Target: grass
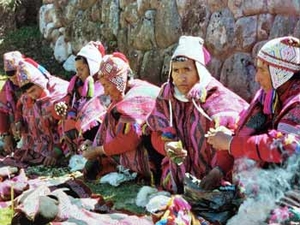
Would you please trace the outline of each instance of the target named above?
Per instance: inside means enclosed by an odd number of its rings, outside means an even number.
[[[134,182],[126,182],[117,187],[112,186],[108,184],[87,183],[87,185],[92,189],[93,193],[97,193],[102,195],[106,201],[111,201],[115,204],[114,205],[113,209],[120,210],[125,210],[139,215],[143,214],[147,214],[147,213],[144,208],[140,207],[138,207],[135,203],[136,196],[139,191],[139,189],[143,186],[142,184],[138,184]]]
[[[140,188],[144,185],[142,181],[138,183],[134,181],[126,182],[122,183],[117,187],[115,187],[105,183],[101,184],[97,181],[93,182],[85,182],[86,185],[91,189],[94,194],[99,194],[103,197],[105,201],[113,202],[113,207],[112,209],[116,210],[125,211],[134,214],[141,215],[148,214],[143,207],[139,207],[135,204],[135,200]],[[42,164],[37,166],[33,166],[26,168],[26,175],[30,177],[34,177],[38,176],[45,177],[61,177],[70,174],[69,169],[66,167],[53,168],[45,167]],[[78,179],[83,180],[82,174],[75,173],[71,174]]]
[[[7,208],[3,208],[1,209],[0,207],[0,217],[1,219],[0,218],[1,225],[7,225],[11,224],[12,213],[12,209],[9,207]]]

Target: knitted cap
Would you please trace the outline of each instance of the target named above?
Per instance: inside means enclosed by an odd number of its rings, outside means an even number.
[[[104,56],[100,66],[99,74],[99,78],[101,77],[106,79],[115,85],[118,90],[123,93],[125,91],[128,73],[130,69],[127,58],[121,53],[117,52],[110,55],[106,55]]]
[[[274,89],[276,89],[290,79],[294,74],[296,72],[300,71],[300,40],[294,37],[286,36],[288,37],[282,37],[273,39],[264,44],[258,53],[258,58],[263,61],[269,64],[270,73],[273,86]]]
[[[17,70],[18,65],[19,61],[19,60],[23,58],[22,54],[18,51],[14,51],[10,52],[4,53],[3,57],[4,63],[4,70],[7,71],[13,71]]]

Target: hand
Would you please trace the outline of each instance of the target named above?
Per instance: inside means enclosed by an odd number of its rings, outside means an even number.
[[[66,103],[64,102],[58,102],[57,104],[56,102],[54,109],[55,107],[55,111],[57,115],[61,116],[65,116],[67,113],[67,109],[68,107]]]
[[[169,158],[173,161],[178,165],[182,164],[187,155],[187,150],[183,149],[181,141],[173,141],[165,143],[165,150]]]
[[[80,145],[78,148],[78,152],[83,152],[87,150],[88,148],[88,147],[92,146],[92,141],[88,140],[86,140],[81,144]]]
[[[22,128],[22,124],[19,120],[19,122],[17,122],[11,126],[12,128],[12,132],[14,136],[15,139],[18,140],[16,139],[21,139],[21,132]]]
[[[94,147],[95,146],[90,146],[84,151],[83,151],[82,155],[88,160],[92,160],[97,158],[97,157],[105,154],[104,150],[102,146],[98,146]]]
[[[4,145],[3,143],[3,148],[6,153],[12,153],[14,150],[14,141],[12,135],[8,134],[4,136],[3,139]]]
[[[233,137],[229,134],[227,134],[222,131],[221,131],[214,132],[209,132],[206,134],[207,140],[208,138],[207,142],[212,145],[215,149],[220,150],[230,150],[230,145],[232,138]]]
[[[58,160],[54,157],[52,156],[48,156],[46,157],[45,158],[43,164],[43,165],[48,166],[52,166],[56,165],[57,161]]]
[[[223,173],[219,168],[215,167],[201,180],[200,187],[205,190],[212,190],[220,186],[221,184],[222,179],[224,175],[223,174]]]

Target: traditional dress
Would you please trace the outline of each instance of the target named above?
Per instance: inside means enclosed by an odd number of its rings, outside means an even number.
[[[35,100],[31,98],[25,93],[21,96],[18,102],[17,107],[21,113],[21,117],[23,125],[26,129],[25,133],[22,135],[23,143],[22,147],[14,155],[22,161],[32,164],[40,164],[46,156],[51,156],[55,151],[58,155],[62,153],[62,147],[59,139],[58,126],[58,120],[54,118],[53,114],[54,112],[54,102],[66,95],[68,82],[59,78],[53,76],[49,73],[45,71],[43,73],[36,67],[25,61],[19,61],[18,74],[17,73],[19,84],[21,88],[28,83],[32,83],[42,88],[45,92],[45,96]]]
[[[105,156],[100,156],[97,162],[97,166],[92,166],[91,162],[87,164],[87,177],[101,176],[106,173],[117,170],[116,166],[120,165],[150,179],[151,175],[151,166],[149,162],[149,156],[142,140],[142,128],[145,123],[147,117],[152,110],[159,90],[159,88],[147,82],[136,79],[128,80],[128,73],[130,70],[128,63],[124,61],[115,55],[109,55],[104,57],[103,61],[101,65],[99,74],[117,87],[118,91],[124,94],[123,99],[117,102],[113,101],[109,107],[102,124],[93,143],[94,146],[103,146],[105,152]]]
[[[8,135],[9,134],[13,135],[14,128],[15,122],[15,116],[16,104],[17,100],[21,94],[21,91],[20,91],[18,86],[8,79],[4,84],[0,92],[0,134],[4,134]],[[4,69],[8,75],[15,75],[15,71],[17,70],[17,66],[18,60],[23,58],[22,54],[18,51],[14,51],[12,52],[8,52],[3,55],[4,65]],[[12,73],[14,74],[9,74]]]
[[[299,222],[299,215],[300,195],[299,190],[300,182],[299,178],[300,128],[300,97],[299,93],[300,83],[300,40],[293,37],[280,37],[267,42],[259,51],[257,58],[267,64],[273,89],[266,91],[261,89],[257,92],[248,109],[241,118],[231,142],[229,151],[235,158],[235,179],[245,187],[250,198],[258,197],[251,200],[251,203],[272,197],[278,206],[270,213],[268,224],[293,224]],[[277,170],[278,166],[285,169],[281,170],[286,173],[284,176]],[[285,192],[285,196],[280,199],[276,199],[281,192]],[[266,178],[263,182],[257,174],[261,175],[265,174]],[[258,168],[265,169],[271,169],[260,173]],[[273,188],[267,189],[268,185]],[[273,179],[269,179],[274,176],[277,176]],[[243,211],[248,211],[245,207]],[[246,177],[242,175],[249,175]]]
[[[237,158],[242,157],[246,157],[261,162],[266,162],[281,163],[289,156],[299,151],[300,147],[299,143],[300,133],[300,97],[299,93],[300,81],[300,43],[298,39],[287,37],[283,37],[271,41],[264,45],[258,54],[258,59],[268,63],[273,87],[268,93],[261,89],[257,93],[250,105],[249,110],[246,111],[240,120],[239,125],[231,142],[230,151],[233,156]]]
[[[80,50],[77,56],[81,56],[86,59],[89,69],[90,74],[84,82],[77,75],[73,76],[68,87],[68,92],[66,97],[60,101],[66,101],[68,106],[66,118],[62,118],[60,122],[60,130],[62,131],[61,138],[68,147],[67,151],[71,153],[76,152],[81,142],[85,139],[93,140],[102,118],[106,111],[106,108],[104,104],[105,99],[103,96],[104,91],[102,86],[99,81],[94,82],[94,76],[98,71],[100,67],[100,63],[104,54],[104,46],[99,42],[90,42]]]
[[[164,158],[162,166],[163,171],[161,184],[166,189],[173,192],[182,192],[183,184],[185,173],[189,173],[201,180],[213,168],[217,166],[226,174],[230,171],[233,163],[232,157],[228,154],[224,152],[216,152],[207,142],[204,136],[210,128],[221,125],[225,126],[232,129],[235,128],[236,122],[240,112],[249,105],[238,96],[226,88],[219,82],[211,76],[205,66],[209,59],[209,53],[203,48],[203,40],[199,38],[184,36],[180,38],[179,44],[172,57],[182,56],[194,60],[200,79],[189,92],[190,97],[182,96],[178,92],[172,81],[171,70],[168,82],[162,85],[155,107],[147,121],[149,126],[152,131],[152,142],[157,151],[166,156],[164,146],[166,141],[176,141],[181,140],[183,148],[187,150],[187,156],[182,164],[178,165],[172,161],[168,156]]]

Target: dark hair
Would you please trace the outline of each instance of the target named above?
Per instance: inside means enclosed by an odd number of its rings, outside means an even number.
[[[184,62],[190,59],[184,56],[177,56],[170,61],[175,62]]]
[[[79,55],[75,57],[75,61],[77,61],[81,60],[86,64],[88,65],[87,59],[84,57]]]
[[[8,75],[10,77],[15,75],[16,74],[16,70],[12,70],[10,71],[5,71],[7,77]]]
[[[28,83],[26,84],[25,85],[21,87],[22,92],[26,92],[26,90],[27,90],[36,84],[32,83]]]
[[[300,71],[296,71],[298,72],[295,72],[292,78],[295,79],[300,79]]]

